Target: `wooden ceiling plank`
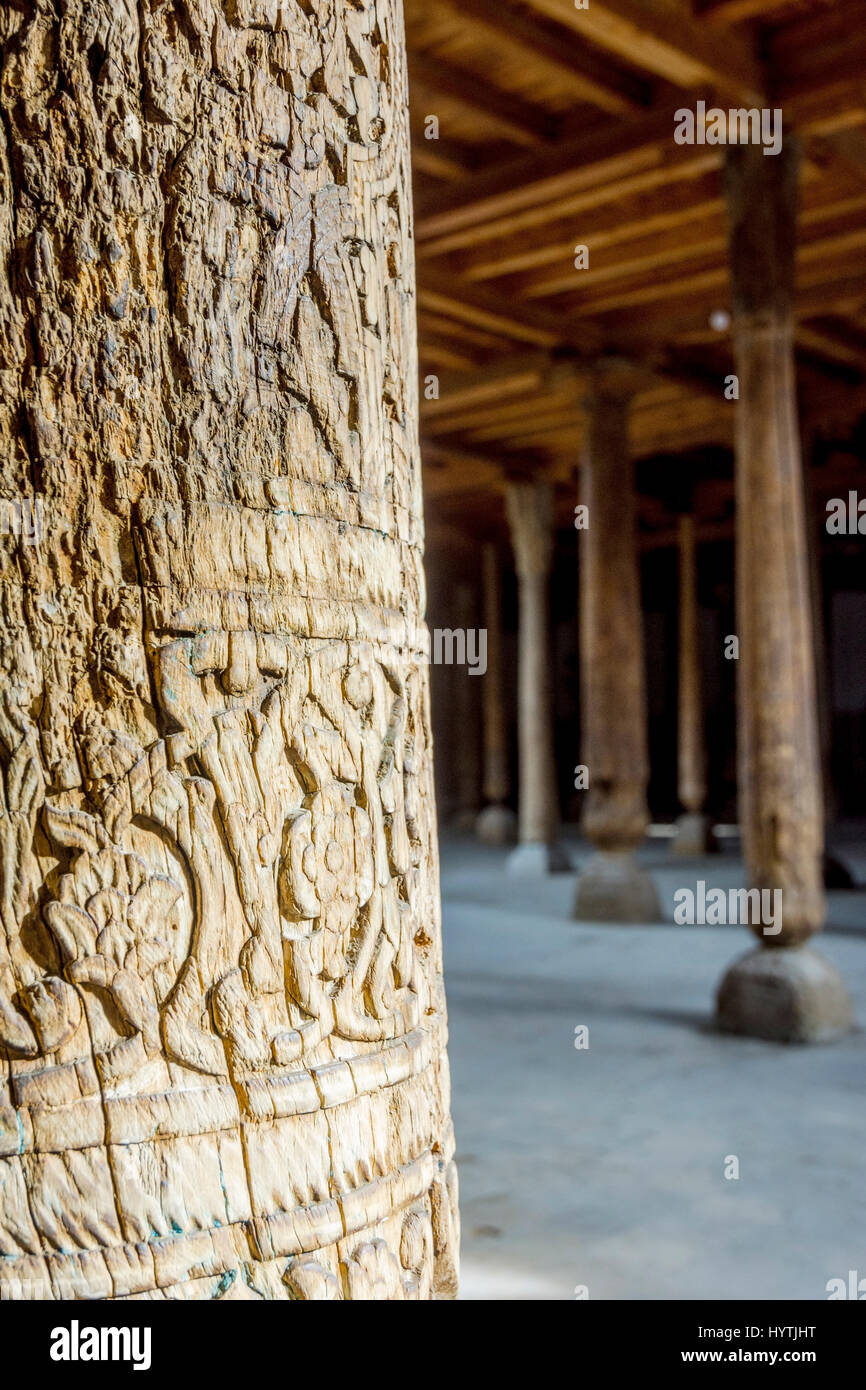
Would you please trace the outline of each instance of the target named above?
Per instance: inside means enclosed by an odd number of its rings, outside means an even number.
[[[713,24],[734,25],[750,20],[763,20],[771,18],[776,11],[790,7],[791,0],[707,0],[698,9],[698,18]]]
[[[531,147],[554,138],[556,124],[547,113],[493,85],[477,74],[456,66],[450,60],[433,58],[430,54],[411,51],[409,55],[409,80],[410,102],[415,106],[417,98],[416,84],[434,100],[439,93],[482,116],[484,123],[492,123],[514,142]]]
[[[528,57],[552,69],[569,84],[576,97],[614,116],[634,115],[649,105],[650,90],[630,73],[617,69],[603,54],[593,55],[576,39],[503,4],[500,0],[458,0],[453,8],[464,22],[468,21],[494,36],[496,41],[508,40]]]
[[[615,181],[642,170],[660,168],[665,150],[672,146],[673,121],[671,112],[660,116],[616,125],[601,133],[595,132],[556,143],[554,147],[518,157],[477,177],[466,194],[453,194],[449,199],[437,198],[435,207],[416,209],[416,239],[419,245],[445,234],[517,212],[542,202],[554,203],[574,193]],[[689,147],[672,147],[676,150],[691,152]]]
[[[476,367],[470,372],[456,373],[449,377],[440,378],[438,399],[421,401],[421,413],[425,420],[447,412],[506,397],[518,389],[539,389],[551,369],[552,359],[548,353],[536,352],[513,355],[485,366]]]
[[[709,26],[660,0],[591,0],[586,9],[574,10],[570,17],[570,27],[577,29],[590,41],[634,65],[685,89],[697,88],[707,83],[751,105],[763,105],[766,83],[762,68],[750,38],[734,33],[726,34],[723,44]],[[561,0],[534,0],[535,7],[549,14],[562,15]]]
[[[573,258],[575,245],[579,242],[590,246],[591,252],[604,247],[625,243],[644,233],[665,234],[693,221],[712,216],[723,216],[724,201],[716,191],[709,197],[700,197],[708,181],[704,179],[696,200],[689,196],[693,191],[691,185],[684,183],[664,189],[665,196],[646,199],[643,212],[632,209],[624,210],[621,204],[605,207],[601,215],[592,216],[576,225],[572,221],[566,236],[557,235],[555,240],[529,245],[522,236],[491,248],[474,259],[467,256],[459,272],[472,284],[534,270]],[[677,194],[672,206],[671,191]]]

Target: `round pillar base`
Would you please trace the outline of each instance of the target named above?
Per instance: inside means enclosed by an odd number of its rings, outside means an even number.
[[[651,877],[630,852],[602,851],[593,856],[578,876],[573,914],[574,919],[584,921],[636,923],[662,922],[662,912],[656,888]]]
[[[571,871],[572,865],[566,852],[560,843],[528,842],[519,844],[511,851],[506,862],[506,873],[512,877],[542,877],[552,873]]]
[[[687,812],[678,817],[676,834],[671,843],[671,852],[676,855],[687,857],[699,857],[708,853],[710,848],[708,817],[700,813],[691,813]]]
[[[842,977],[833,965],[807,946],[771,948],[756,947],[735,961],[722,979],[716,998],[716,1023],[722,1031],[773,1041],[792,1043],[816,1043],[830,1041],[848,1032],[854,1026],[851,1003]]]
[[[512,808],[499,804],[489,804],[476,817],[475,826],[476,834],[483,843],[493,846],[505,846],[514,844],[517,837],[517,818]]]

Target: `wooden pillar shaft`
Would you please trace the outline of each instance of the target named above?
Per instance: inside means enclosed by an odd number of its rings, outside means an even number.
[[[648,820],[646,801],[648,770],[640,583],[636,542],[633,467],[628,448],[628,397],[615,368],[599,371],[589,403],[589,426],[582,473],[582,500],[588,507],[589,527],[580,533],[580,646],[582,689],[583,761],[589,768],[589,787],[583,822],[584,833],[600,849],[632,849],[642,840]]]
[[[40,539],[3,535],[0,558],[0,1304],[20,1298],[316,1301],[427,1300],[456,1294],[458,1221],[449,1102],[424,598],[408,91],[401,1],[294,7],[260,4],[174,6],[67,0],[21,6],[0,27],[2,146],[0,497],[36,504]]]
[[[468,664],[455,664],[449,672],[456,719],[454,734],[457,741],[458,753],[454,770],[457,807],[455,821],[460,829],[472,828],[481,800],[482,756],[479,702],[485,678],[471,675]],[[477,628],[477,593],[472,584],[462,580],[455,585],[453,596],[455,629],[466,636]]]
[[[702,811],[706,797],[706,761],[701,684],[698,619],[696,549],[693,516],[684,513],[679,519],[679,633],[678,656],[678,794],[681,806],[695,816]]]
[[[487,666],[482,686],[483,708],[483,743],[484,757],[483,786],[485,802],[495,805],[504,803],[509,793],[507,732],[503,685],[502,618],[502,586],[500,562],[496,544],[486,543],[482,555],[484,612],[487,635]]]
[[[510,482],[507,493],[507,505],[519,584],[518,722],[519,754],[519,836],[521,844],[548,843],[555,837],[558,815],[553,745],[551,667],[548,609],[549,597],[548,588],[553,549],[552,487],[547,483]]]
[[[822,874],[823,818],[811,617],[811,601],[793,351],[793,287],[797,170],[796,146],[789,140],[781,154],[768,160],[757,147],[734,147],[729,153],[728,170],[736,368],[740,392],[736,434],[739,797],[744,849],[749,878],[754,886],[783,891],[783,930],[775,936],[761,935],[765,945],[794,945],[822,926],[825,911]]]

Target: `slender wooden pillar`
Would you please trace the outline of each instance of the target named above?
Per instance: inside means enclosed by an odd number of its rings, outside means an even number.
[[[649,823],[646,794],[649,773],[647,749],[645,688],[633,469],[628,447],[628,413],[634,375],[616,361],[600,363],[594,371],[586,403],[588,419],[582,471],[582,500],[588,508],[588,528],[580,532],[580,647],[582,690],[583,760],[589,775],[582,829],[597,851],[578,878],[574,915],[579,919],[619,921],[658,920],[660,910],[653,882],[633,857]]]
[[[704,810],[706,795],[706,761],[699,645],[697,587],[697,562],[694,521],[692,513],[684,513],[679,516],[678,537],[679,569],[678,715],[678,793],[683,812],[678,821],[677,834],[672,847],[675,853],[687,856],[702,855],[708,848],[708,822]]]
[[[486,670],[481,687],[483,723],[483,792],[485,804],[477,820],[476,827],[479,838],[486,843],[496,845],[511,844],[516,837],[516,816],[505,803],[509,793],[508,732],[504,697],[502,637],[502,585],[500,560],[496,543],[488,542],[483,546],[482,563],[484,616],[486,631]]]
[[[739,386],[736,438],[739,802],[748,886],[766,891],[774,909],[752,926],[762,945],[735,963],[721,984],[718,1001],[719,1022],[726,1029],[772,1039],[810,1041],[832,1036],[850,1025],[850,1003],[837,971],[803,944],[824,925],[825,907],[822,872],[823,820],[808,556],[793,355],[793,301],[798,161],[796,143],[789,138],[779,156],[766,158],[758,146],[735,146],[729,150],[727,168],[735,357]]]
[[[553,498],[551,485],[546,482],[510,481],[507,485],[506,500],[519,584],[518,718],[519,764],[519,843],[508,860],[509,873],[533,875],[569,868],[568,859],[557,840],[559,815],[553,745],[551,663],[548,610],[549,602],[549,578],[553,553]]]
[[[453,824],[455,829],[470,833],[474,831],[481,803],[482,759],[480,703],[486,676],[473,676],[468,661],[454,665],[449,674],[452,684],[457,754],[454,765],[456,793],[456,808]],[[478,605],[475,585],[461,579],[453,589],[453,616],[456,632],[463,635],[469,652],[469,634],[477,630]]]

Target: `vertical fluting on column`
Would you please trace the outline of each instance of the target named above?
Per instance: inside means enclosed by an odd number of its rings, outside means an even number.
[[[596,365],[585,401],[587,420],[580,499],[588,508],[588,527],[580,532],[580,643],[582,699],[583,758],[589,778],[582,828],[597,852],[578,877],[574,914],[577,919],[639,922],[659,919],[660,910],[653,882],[633,857],[648,824],[647,800],[648,766],[643,645],[633,466],[628,447],[628,405],[634,388],[633,374],[615,360]]]
[[[739,805],[748,886],[762,890],[761,921],[752,925],[763,947],[746,955],[729,970],[718,992],[719,1021],[726,1029],[774,1039],[812,1041],[834,1035],[850,1025],[850,1003],[836,969],[803,945],[824,924],[825,908],[822,874],[823,818],[808,561],[793,352],[793,303],[798,161],[796,143],[789,139],[778,157],[764,158],[760,147],[733,147],[728,153],[727,174],[736,371],[739,379],[736,437]],[[774,904],[772,913],[763,910],[765,898]]]
[[[706,762],[698,624],[697,565],[694,517],[691,513],[682,513],[678,521],[678,587],[679,609],[678,642],[678,794],[683,810],[677,825],[677,834],[672,846],[675,853],[686,856],[696,856],[706,852],[708,845],[708,822],[704,810],[706,795]]]
[[[477,834],[483,842],[494,845],[511,844],[516,836],[516,816],[506,803],[509,792],[508,731],[504,692],[502,581],[500,557],[496,543],[486,542],[482,552],[483,607],[486,636],[486,669],[481,687],[483,727],[483,793],[485,805],[476,822]]]
[[[568,859],[557,840],[559,814],[553,741],[551,661],[549,625],[549,580],[553,554],[553,491],[550,482],[515,480],[507,482],[506,504],[515,557],[519,591],[518,678],[519,810],[518,815],[519,843],[508,860],[509,871],[518,874],[537,874],[568,868]]]

